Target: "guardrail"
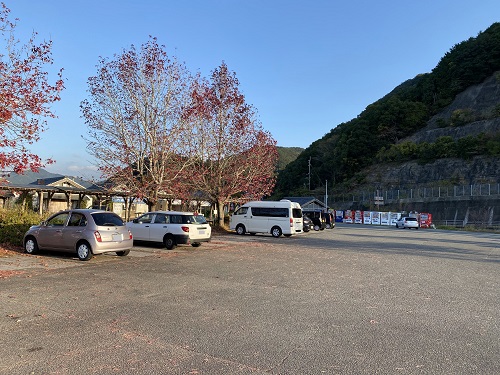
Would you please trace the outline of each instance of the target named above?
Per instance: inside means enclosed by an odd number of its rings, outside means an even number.
[[[463,228],[464,226],[464,220],[435,220],[434,223],[436,225],[452,227],[458,227]]]

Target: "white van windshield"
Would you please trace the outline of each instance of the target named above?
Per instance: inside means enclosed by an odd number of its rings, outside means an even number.
[[[239,208],[236,212],[235,210],[234,215],[243,215],[247,213],[248,209],[248,207],[243,207]]]

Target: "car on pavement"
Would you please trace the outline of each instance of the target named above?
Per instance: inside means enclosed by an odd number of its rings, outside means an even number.
[[[25,233],[23,240],[24,249],[27,254],[34,254],[41,250],[49,250],[75,252],[80,260],[85,261],[91,259],[92,255],[113,252],[120,256],[127,256],[133,246],[133,238],[131,233],[126,227],[124,222],[117,214],[103,210],[85,209],[71,209],[58,212],[39,225],[33,226]]]
[[[313,230],[313,223],[310,217],[306,215],[303,215],[303,231],[305,232],[309,232],[312,228]]]
[[[278,201],[251,201],[244,204],[240,207],[230,216],[229,225],[229,229],[234,231],[239,235],[243,235],[247,233],[254,235],[258,233],[268,233],[277,239],[282,235],[288,237],[303,232],[303,213],[300,204],[286,199]]]
[[[336,224],[334,215],[331,213],[329,212],[324,214],[325,222],[326,229],[331,229],[335,228]]]
[[[319,216],[312,216],[311,219],[313,223],[313,229],[316,231],[324,230],[326,228],[326,224],[323,222]]]
[[[395,224],[396,228],[404,228],[402,229],[411,228],[415,228],[417,231],[419,228],[419,224],[417,218],[413,217],[401,217],[401,218],[397,220]]]
[[[186,212],[174,211],[153,211],[144,214],[133,220],[126,223],[127,228],[131,231],[135,241],[157,242],[163,243],[166,248],[170,250],[181,244],[189,244],[194,247],[200,246],[202,242],[207,242],[211,240],[211,227],[204,216],[199,214]]]

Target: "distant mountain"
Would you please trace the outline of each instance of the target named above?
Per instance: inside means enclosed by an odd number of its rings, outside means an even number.
[[[5,174],[1,177],[9,183],[9,184],[17,186],[33,184],[39,179],[51,179],[57,177],[64,177],[63,175],[49,172],[45,170],[40,168],[38,173],[36,173],[29,170],[24,172],[24,174],[18,174],[13,172],[11,173]]]
[[[337,189],[346,192],[367,182],[368,168],[382,170],[389,168],[397,168],[397,163],[410,162],[425,164],[448,158],[460,158],[464,160],[481,156],[492,158],[494,163],[500,163],[500,133],[490,125],[484,125],[484,121],[493,121],[500,118],[500,85],[500,28],[500,23],[495,23],[485,31],[454,46],[441,59],[431,73],[421,74],[401,84],[385,96],[369,106],[355,118],[334,128],[322,138],[314,142],[307,148],[279,174],[274,194],[275,198],[300,194],[304,189],[304,174],[309,176],[308,194],[323,195],[326,181],[331,181]],[[423,141],[432,129],[437,134],[442,131],[443,136]],[[488,128],[487,132],[467,131],[481,126]],[[384,184],[384,174],[374,177],[378,184]],[[476,87],[460,97],[461,101],[454,101],[457,96],[472,87]],[[490,90],[479,89],[475,85],[490,85]],[[475,180],[470,174],[483,172],[470,170],[468,180]],[[413,179],[412,183],[420,183],[419,179]],[[500,175],[495,175],[496,179],[500,182]]]
[[[284,169],[288,164],[296,159],[304,149],[299,147],[278,147],[277,146],[279,155],[278,166],[278,170],[280,171]]]

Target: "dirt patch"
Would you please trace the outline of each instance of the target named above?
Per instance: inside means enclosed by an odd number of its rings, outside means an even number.
[[[27,277],[31,277],[31,271],[35,270],[39,271],[44,270],[49,270],[66,267],[73,265],[73,261],[62,258],[47,256],[32,255],[25,253],[23,248],[20,246],[15,246],[7,244],[0,244],[0,279],[3,279],[19,275],[27,274]]]
[[[20,246],[15,246],[8,244],[0,244],[0,258],[13,258],[21,256],[27,256],[27,254],[24,254],[24,249]],[[6,278],[18,275],[24,274],[26,272],[22,270],[8,269],[0,269],[0,279]]]
[[[5,270],[0,270],[0,279],[7,278],[13,276],[20,275],[25,273],[25,271],[21,271]]]
[[[0,244],[0,257],[8,257],[17,256],[21,254],[23,255],[27,255],[28,254],[24,254],[24,249],[20,246],[15,246],[8,244]]]

